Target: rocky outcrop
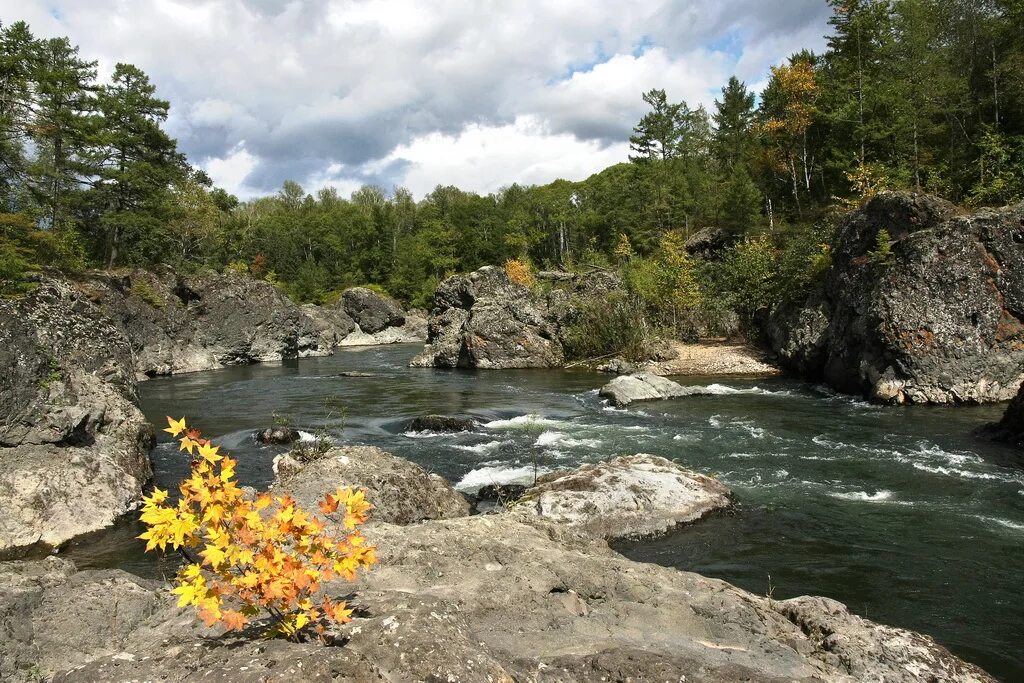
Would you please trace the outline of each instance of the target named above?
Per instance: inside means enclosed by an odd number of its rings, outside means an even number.
[[[371,446],[347,446],[329,450],[323,456],[306,463],[302,463],[286,454],[275,459],[275,470],[278,475],[275,492],[288,493],[306,509],[316,510],[318,501],[326,494],[340,487],[365,488],[367,500],[373,505],[372,522],[377,523],[409,524],[423,520],[452,518],[469,514],[469,503],[445,479],[435,474],[429,474],[417,465]]]
[[[678,525],[695,521],[714,511],[728,508],[732,503],[730,490],[714,478],[688,470],[664,458],[646,454],[618,457],[605,462],[584,465],[576,470],[545,475],[522,495],[522,502],[514,507],[516,515],[535,516],[605,539],[645,536],[662,533]]]
[[[622,407],[641,401],[662,400],[698,394],[700,390],[684,386],[661,376],[648,373],[636,373],[629,375],[620,375],[603,386],[599,391],[599,396],[607,399],[613,406]]]
[[[345,312],[352,318],[362,331],[368,334],[379,332],[390,327],[399,327],[405,324],[405,314],[401,307],[393,300],[370,289],[362,287],[356,287],[343,291],[342,298]]]
[[[533,294],[529,288],[511,281],[502,268],[487,266],[467,275],[452,276],[441,283],[435,293],[433,310],[428,329],[427,346],[410,364],[417,367],[478,368],[495,369],[560,366],[565,358],[558,336],[558,326],[546,316],[547,303]]]
[[[767,323],[767,336],[781,361],[805,376],[822,379],[842,391],[892,403],[969,403],[1012,399],[1024,378],[1024,204],[1002,209],[984,209],[968,214],[935,197],[902,193],[884,193],[842,220],[832,250],[832,263],[823,286],[803,306],[785,305],[775,310]],[[888,249],[877,249],[880,231],[890,234]]]
[[[0,552],[41,542],[57,546],[73,537],[111,525],[118,516],[132,509],[140,499],[142,486],[151,476],[148,453],[152,443],[152,429],[136,406],[133,357],[130,343],[105,314],[68,281],[49,279],[19,301],[0,301],[0,440]]]
[[[626,560],[601,541],[543,522],[525,523],[512,514],[494,514],[406,525],[379,524],[366,530],[381,563],[354,583],[333,583],[325,588],[331,596],[354,595],[355,619],[340,629],[344,648],[259,638],[255,629],[239,636],[206,630],[191,616],[173,608],[173,597],[119,571],[70,573],[60,562],[49,572],[25,566],[0,565],[0,585],[11,585],[6,573],[44,575],[39,579],[22,580],[18,591],[2,591],[5,615],[16,614],[17,637],[0,639],[0,677],[14,681],[36,680],[56,670],[54,681],[79,683],[116,680],[190,681],[200,672],[209,679],[240,681],[290,680],[493,681],[583,682],[606,680],[777,683],[854,683],[859,681],[989,683],[995,679],[955,657],[927,637],[854,617],[834,601],[810,598],[779,602],[696,574]]]
[[[332,353],[336,340],[354,328],[343,319],[326,312],[311,315],[309,310],[295,304],[270,283],[251,277],[210,272],[181,276],[167,271],[157,274],[139,269],[118,275],[96,273],[83,277],[78,285],[122,330],[131,343],[136,359],[137,372],[141,376],[173,374],[210,369],[229,365],[246,364]]]

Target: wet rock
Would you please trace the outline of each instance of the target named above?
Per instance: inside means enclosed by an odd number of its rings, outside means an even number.
[[[254,435],[254,439],[259,443],[266,445],[287,445],[301,440],[301,435],[298,430],[286,427],[271,427],[258,431]]]
[[[22,299],[0,301],[0,442],[0,552],[34,544],[58,545],[76,536],[105,527],[138,504],[143,485],[151,475],[148,453],[153,441],[153,430],[137,407],[132,350],[128,340],[103,312],[68,281],[47,279]]]
[[[423,352],[410,363],[416,367],[468,367],[494,369],[561,366],[563,359],[562,345],[557,338],[557,327],[545,315],[545,305],[529,289],[510,280],[502,268],[487,266],[467,275],[456,275],[442,282],[435,293],[434,308],[428,329],[427,343]]]
[[[361,287],[355,287],[344,291],[342,295],[342,302],[345,312],[358,324],[361,331],[367,334],[373,334],[392,327],[401,327],[405,322],[405,314],[401,307],[392,299],[367,288]]]
[[[984,426],[980,431],[982,435],[1001,441],[1016,445],[1024,448],[1024,385],[1022,385],[1016,396],[1008,405],[1002,419],[997,423]]]
[[[367,499],[374,507],[371,513],[371,523],[409,524],[424,520],[456,517],[469,514],[469,503],[444,478],[427,472],[417,465],[371,446],[349,446],[330,449],[312,462],[302,463],[285,454],[274,461],[278,477],[274,487],[275,492],[291,494],[305,509],[316,510],[318,501],[339,487],[365,488]]]
[[[785,304],[771,316],[767,337],[782,361],[805,376],[823,379],[836,389],[888,403],[972,403],[1012,399],[1024,376],[1024,204],[998,209],[980,209],[969,214],[938,198],[907,193],[882,193],[842,220],[832,250],[832,263],[821,290],[813,293],[803,307]],[[887,260],[874,253],[881,229],[889,232],[891,256]]]
[[[691,395],[693,391],[669,379],[649,373],[638,373],[630,375],[622,375],[613,379],[599,390],[599,396],[607,398],[612,405],[620,407],[626,406],[639,401],[662,400],[684,396]]]
[[[515,508],[516,515],[535,516],[607,539],[658,534],[666,531],[677,525],[695,521],[712,512],[730,507],[732,503],[730,490],[714,478],[688,470],[664,458],[645,454],[617,457],[605,462],[584,465],[576,470],[545,475],[523,495],[523,503]]]
[[[419,417],[413,419],[409,425],[408,430],[414,432],[430,431],[431,432],[455,432],[474,431],[480,427],[479,422],[474,419],[439,415],[428,415]]]

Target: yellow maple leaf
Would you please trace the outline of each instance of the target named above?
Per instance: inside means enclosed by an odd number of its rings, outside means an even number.
[[[169,427],[162,430],[168,433],[173,437],[176,437],[187,429],[184,417],[176,421],[168,415],[167,417]]]
[[[198,452],[200,456],[209,462],[214,463],[222,459],[223,456],[218,455],[219,448],[218,446],[214,446],[207,442],[198,446]]]

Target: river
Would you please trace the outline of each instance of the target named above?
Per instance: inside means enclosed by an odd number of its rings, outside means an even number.
[[[963,657],[1006,680],[1024,680],[1024,470],[1018,453],[970,435],[976,426],[999,418],[1002,406],[956,408],[875,406],[817,386],[787,379],[687,378],[682,382],[707,386],[713,394],[613,410],[596,395],[609,376],[582,370],[481,371],[410,369],[405,365],[420,347],[398,345],[341,350],[333,357],[225,369],[148,381],[140,385],[142,408],[151,421],[163,425],[165,415],[184,416],[238,458],[240,482],[262,488],[272,480],[271,460],[280,448],[258,446],[252,439],[253,430],[286,420],[309,435],[319,431],[339,443],[369,443],[416,462],[470,491],[485,483],[532,480],[535,473],[639,451],[661,455],[720,478],[734,490],[738,509],[660,538],[618,543],[616,549],[631,558],[699,572],[778,599],[816,593],[840,600],[861,616],[927,633]],[[66,552],[84,568],[117,566],[151,577],[174,573],[168,562],[142,554],[136,524],[129,523],[76,542]],[[410,418],[431,413],[476,417],[483,425],[478,432],[446,435],[408,433]],[[157,485],[171,488],[187,470],[187,462],[168,439],[161,438],[153,454]],[[368,377],[337,376],[346,371],[373,373]]]

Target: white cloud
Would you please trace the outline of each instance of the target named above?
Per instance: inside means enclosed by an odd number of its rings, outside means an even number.
[[[430,187],[444,181],[481,191],[512,181],[547,182],[559,174],[584,173],[614,154],[643,110],[641,91],[663,86],[671,97],[709,105],[727,76],[734,72],[749,82],[762,81],[768,65],[805,46],[820,49],[828,10],[823,0],[789,0],[785,3],[739,0],[615,2],[611,0],[563,0],[559,2],[481,3],[470,0],[158,0],[129,3],[119,0],[0,0],[0,14],[6,22],[24,18],[39,36],[66,35],[107,73],[118,60],[134,63],[150,74],[161,96],[173,102],[169,128],[191,159],[245,194],[271,191],[288,177],[312,187],[327,181],[351,184],[368,180]],[[493,165],[469,151],[487,149]],[[420,154],[428,148],[440,158],[431,161]]]
[[[629,150],[627,142],[604,146],[597,141],[581,140],[568,133],[552,133],[547,125],[535,116],[521,116],[513,123],[501,126],[485,126],[472,123],[457,135],[431,133],[399,146],[385,161],[390,162],[405,162],[404,184],[418,197],[440,185],[453,185],[463,188],[473,188],[481,192],[492,192],[512,183],[529,184],[544,183],[556,178],[580,180],[610,165],[626,160]]]

